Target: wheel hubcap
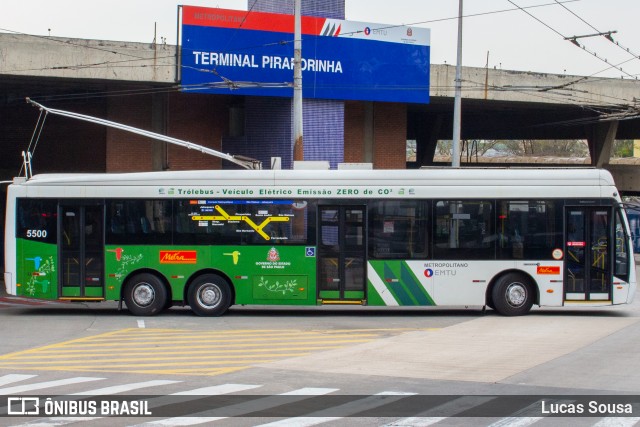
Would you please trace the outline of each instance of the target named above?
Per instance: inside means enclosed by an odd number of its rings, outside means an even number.
[[[509,304],[514,307],[518,307],[524,304],[527,296],[527,291],[525,286],[521,283],[513,283],[508,286],[506,293],[506,299]]]
[[[198,293],[198,302],[203,306],[216,306],[220,301],[222,297],[220,290],[216,285],[211,284],[207,284],[202,286]]]
[[[145,307],[149,305],[154,301],[155,297],[155,293],[153,288],[150,284],[146,283],[142,283],[137,285],[133,293],[133,299],[136,304],[140,306]]]

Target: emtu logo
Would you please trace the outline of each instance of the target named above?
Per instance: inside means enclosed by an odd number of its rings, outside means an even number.
[[[364,34],[368,36],[371,34],[371,28],[369,27],[365,27],[364,30]]]
[[[424,274],[427,278],[431,278],[434,274],[434,271],[432,269],[428,268],[426,270],[425,268]]]

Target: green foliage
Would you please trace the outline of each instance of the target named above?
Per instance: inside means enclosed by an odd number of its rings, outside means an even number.
[[[588,143],[584,140],[573,140],[471,140],[463,141],[462,152],[470,155],[487,156],[506,156],[529,157],[545,156],[560,157],[589,157]],[[439,141],[437,147],[437,155],[450,155],[452,141]]]
[[[612,157],[633,157],[633,140],[615,140],[613,150]]]

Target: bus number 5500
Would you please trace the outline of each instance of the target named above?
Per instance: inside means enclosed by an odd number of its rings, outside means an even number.
[[[47,230],[32,230],[30,229],[26,231],[26,237],[29,238],[46,238],[47,236]]]

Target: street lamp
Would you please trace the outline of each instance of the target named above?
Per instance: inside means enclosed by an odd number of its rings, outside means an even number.
[[[460,144],[461,122],[461,79],[462,57],[462,26],[463,4],[463,0],[459,0],[458,28],[457,59],[455,79],[454,117],[453,118],[453,135],[451,161],[451,167],[460,167]]]

